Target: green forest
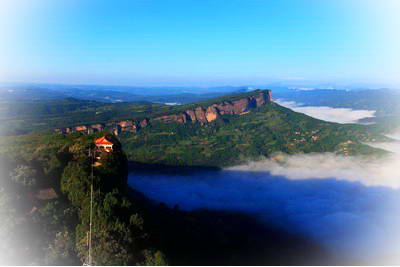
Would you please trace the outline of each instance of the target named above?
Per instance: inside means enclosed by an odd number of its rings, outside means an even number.
[[[385,152],[363,144],[363,142],[370,142],[388,140],[383,136],[369,129],[363,125],[331,123],[315,119],[303,114],[294,112],[274,103],[254,109],[243,115],[223,115],[215,121],[204,126],[197,123],[193,124],[167,123],[154,123],[135,134],[127,134],[119,136],[130,161],[134,161],[172,165],[206,166],[223,167],[271,156],[277,152],[292,154],[297,153],[332,152],[344,155],[381,155]]]
[[[93,181],[94,203],[93,210],[92,263],[98,265],[165,265],[166,261],[163,254],[148,244],[148,237],[140,211],[127,192],[127,179],[128,171],[126,157],[119,145],[110,153],[102,152],[100,156],[100,166],[94,168],[93,176],[91,175],[92,157],[88,155],[89,149],[94,150],[93,141],[95,136],[82,136],[78,138],[72,136],[45,151],[40,151],[29,157],[14,158],[2,155],[2,170],[0,198],[2,217],[8,219],[1,224],[0,235],[6,246],[1,249],[1,261],[6,264],[29,265],[75,265],[88,264],[88,238],[90,207],[90,186]],[[40,198],[38,192],[53,189],[57,194],[50,199]]]
[[[342,259],[337,259],[313,242],[302,237],[286,233],[275,227],[258,223],[250,216],[234,212],[201,210],[193,211],[181,211],[179,207],[170,208],[162,203],[155,203],[127,185],[128,160],[119,142],[112,135],[107,136],[116,144],[112,153],[102,152],[100,156],[101,165],[94,168],[93,179],[91,173],[92,161],[88,151],[93,149],[93,141],[104,133],[90,135],[46,136],[46,142],[30,143],[27,149],[15,154],[9,153],[1,154],[0,215],[5,219],[0,226],[0,237],[4,246],[0,251],[1,264],[22,265],[77,265],[88,264],[88,238],[90,207],[90,186],[93,181],[94,192],[92,250],[92,264],[99,265],[231,265],[250,264],[254,265],[299,264],[316,264],[330,260],[339,263],[347,263]],[[47,196],[40,196],[42,191],[48,192],[50,188],[56,192]],[[315,254],[321,257],[310,257]]]
[[[1,264],[33,265],[77,265],[88,264],[88,255],[91,183],[93,186],[93,210],[92,263],[98,265],[265,265],[320,264],[328,259],[337,264],[347,264],[346,259],[335,259],[312,241],[280,231],[272,226],[257,224],[253,217],[233,212],[201,210],[193,211],[182,211],[178,206],[171,208],[162,203],[153,202],[127,184],[128,172],[137,172],[149,170],[184,171],[197,167],[196,171],[221,168],[267,157],[273,158],[276,153],[294,154],[299,153],[330,152],[348,156],[354,155],[380,157],[386,155],[386,151],[368,146],[363,143],[389,140],[376,129],[364,125],[331,123],[315,119],[273,103],[254,108],[242,115],[222,115],[210,123],[167,123],[152,121],[136,133],[124,133],[116,137],[107,131],[90,134],[75,133],[69,134],[55,134],[52,127],[68,124],[92,122],[105,123],[115,119],[140,118],[174,113],[200,105],[205,107],[211,104],[240,98],[250,94],[246,93],[178,107],[147,103],[115,104],[66,99],[53,104],[43,103],[27,105],[29,112],[22,114],[23,107],[13,106],[3,107],[3,121],[10,110],[19,111],[4,124],[20,123],[0,138],[0,216],[5,219],[0,226],[0,238],[4,241],[0,250]],[[92,167],[93,159],[94,139],[104,135],[114,142],[114,151],[100,153],[100,166]],[[318,259],[309,255],[322,255]],[[94,113],[97,120],[92,120]],[[262,259],[256,255],[264,255]]]
[[[0,136],[11,136],[25,134],[33,132],[49,133],[53,133],[54,128],[80,125],[84,124],[107,123],[122,120],[139,120],[145,118],[150,118],[167,114],[174,114],[193,107],[200,106],[206,107],[212,104],[226,101],[230,101],[253,95],[260,92],[260,90],[216,98],[184,105],[173,106],[146,102],[134,102],[112,103],[99,102],[72,98],[44,100],[0,100],[0,120],[1,124],[0,131]]]
[[[272,102],[251,110],[243,115],[221,115],[213,122],[202,125],[198,123],[184,123],[171,122],[167,123],[151,120],[147,126],[134,133],[122,133],[118,137],[129,161],[174,166],[198,166],[223,167],[271,156],[278,152],[291,154],[298,153],[331,152],[347,156],[356,155],[383,155],[384,151],[366,145],[363,143],[389,140],[381,134],[383,128],[382,124],[371,125],[341,124],[322,121],[291,110]],[[261,92],[257,90],[251,92],[213,99],[201,102],[179,106],[144,103],[129,104],[125,103],[115,104],[68,99],[50,104],[46,102],[26,107],[30,112],[15,112],[15,118],[6,120],[2,127],[3,131],[11,135],[3,136],[0,141],[0,152],[18,154],[23,150],[27,151],[35,149],[42,144],[48,146],[55,140],[63,143],[66,136],[54,134],[54,127],[91,123],[107,123],[123,119],[141,119],[176,113],[199,106],[207,107],[212,104],[235,100]],[[9,105],[8,109],[4,107],[3,116],[7,115],[6,110],[18,110],[18,106]],[[11,124],[16,124],[11,127],[6,126]]]

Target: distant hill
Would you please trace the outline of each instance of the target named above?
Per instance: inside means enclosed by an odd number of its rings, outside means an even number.
[[[172,106],[148,103],[122,104],[101,103],[71,99],[53,102],[40,102],[29,106],[31,112],[21,112],[11,122],[18,122],[25,126],[25,130],[33,133],[16,138],[11,137],[3,139],[3,144],[25,144],[24,150],[29,148],[26,144],[40,144],[54,134],[54,127],[71,126],[63,133],[84,134],[97,131],[111,131],[118,136],[129,159],[136,162],[176,166],[199,166],[222,167],[259,159],[261,157],[272,157],[276,152],[295,153],[330,152],[346,155],[381,155],[383,151],[363,144],[363,142],[383,141],[387,139],[376,131],[370,129],[365,125],[332,123],[316,119],[283,107],[271,101],[268,89],[254,91],[216,98],[201,102],[178,106]],[[97,123],[92,128],[91,123]],[[34,145],[30,149],[36,149]]]
[[[168,165],[213,166],[221,167],[243,163],[249,160],[257,160],[261,157],[270,157],[279,152],[291,154],[296,153],[329,152],[341,154],[345,156],[362,154],[366,155],[381,154],[383,152],[363,144],[363,142],[384,141],[384,137],[370,130],[364,125],[331,123],[315,119],[303,114],[298,113],[273,103],[252,109],[244,114],[222,115],[210,123],[203,125],[199,123],[182,123],[171,121],[167,123],[161,122],[154,122],[136,133],[122,133],[119,137],[130,160],[138,162],[153,163]]]
[[[188,87],[141,87],[119,86],[103,86],[95,85],[89,86],[75,85],[62,85],[44,84],[42,85],[16,85],[0,86],[1,100],[14,101],[48,100],[55,99],[67,98],[71,97],[79,99],[110,103],[132,102],[145,101],[157,103],[177,103],[181,104],[199,101],[211,98],[225,95],[237,92],[245,91],[247,87],[233,87],[229,86],[204,88]]]
[[[142,101],[127,103],[109,103],[79,99],[70,97],[69,98],[38,100],[22,100],[18,101],[0,100],[0,120],[1,124],[0,129],[0,135],[14,135],[27,133],[40,130],[51,130],[58,127],[75,126],[85,124],[111,123],[116,121],[138,119],[160,115],[176,113],[195,106],[200,105],[206,106],[211,103],[223,102],[225,100],[232,100],[254,94],[251,92],[237,94],[205,100],[192,104],[175,106],[162,104],[153,103],[146,101]]]
[[[327,106],[337,108],[349,108],[356,109],[375,110],[378,117],[387,116],[400,115],[400,90],[384,89],[375,89],[373,90],[359,90],[355,91],[337,90],[310,90],[306,91],[302,90],[295,90],[279,92],[275,94],[276,98],[280,98],[289,101],[294,101],[307,106]]]

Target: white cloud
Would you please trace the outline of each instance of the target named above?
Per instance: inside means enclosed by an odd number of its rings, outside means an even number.
[[[333,178],[343,180],[358,182],[368,186],[386,186],[394,188],[400,188],[400,172],[397,171],[399,167],[400,157],[396,155],[391,156],[383,160],[368,160],[363,158],[353,157],[345,157],[329,153],[321,154],[303,154],[284,156],[280,162],[267,159],[263,161],[251,162],[245,165],[230,168],[230,170],[240,170],[267,171],[276,176],[284,176],[290,179],[310,179]],[[379,146],[382,148],[387,148],[393,146],[389,144]]]
[[[207,172],[188,175],[165,175],[131,174],[129,182],[132,186],[154,200],[173,206],[177,204],[184,210],[192,210],[205,208],[215,210],[233,210],[257,215],[260,220],[293,232],[299,233],[325,246],[340,257],[345,256],[365,259],[377,259],[382,264],[390,264],[385,259],[400,262],[400,258],[396,258],[400,249],[400,194],[400,142],[373,144],[394,152],[392,156],[379,160],[369,160],[357,157],[344,157],[328,153],[300,155],[284,155],[279,161],[267,159],[229,168],[219,172]]]
[[[301,106],[300,104],[293,101],[285,101],[278,99],[275,102],[283,106],[291,109],[297,112],[303,113],[312,117],[323,120],[332,122],[343,123],[355,123],[359,120],[363,118],[375,117],[375,111],[369,110],[355,110],[347,108],[335,108],[324,106]]]
[[[393,153],[380,159],[371,159],[364,157],[346,157],[332,153],[318,153],[287,155],[279,154],[273,159],[267,159],[229,168],[227,170],[250,170],[254,172],[263,171],[267,171],[273,175],[278,176],[284,176],[289,179],[310,179],[333,178],[340,180],[345,180],[355,182],[359,182],[367,186],[384,186],[396,189],[400,189],[400,173],[399,169],[400,157],[400,132],[387,135],[396,140],[392,142],[372,143],[367,144]]]

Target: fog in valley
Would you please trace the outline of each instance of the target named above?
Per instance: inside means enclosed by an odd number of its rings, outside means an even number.
[[[277,226],[291,233],[297,233],[317,242],[338,256],[344,256],[356,259],[400,259],[396,256],[400,250],[400,191],[400,173],[399,169],[400,155],[400,142],[373,144],[373,146],[382,148],[392,152],[391,156],[378,160],[370,160],[357,157],[344,157],[329,153],[294,155],[278,155],[279,161],[267,159],[229,168],[219,171],[188,174],[161,174],[131,173],[129,180],[130,185],[155,201],[165,203],[171,207],[178,205],[183,210],[209,209],[214,210],[232,210],[254,215],[261,221]],[[342,121],[355,120],[354,114],[350,110]],[[399,133],[394,133],[391,138],[400,137]]]
[[[292,101],[285,101],[278,98],[275,102],[282,106],[289,108],[297,112],[303,113],[312,117],[323,120],[332,122],[343,123],[355,123],[359,120],[363,118],[370,118],[375,116],[375,111],[371,110],[356,110],[349,108],[334,108],[326,106],[304,106],[299,103]]]

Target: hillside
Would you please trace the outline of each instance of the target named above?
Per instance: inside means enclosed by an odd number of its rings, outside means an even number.
[[[94,265],[166,265],[161,252],[153,249],[153,245],[149,244],[149,234],[144,228],[143,215],[134,198],[128,193],[127,184],[128,169],[126,157],[118,141],[110,136],[114,143],[114,149],[110,152],[98,151],[96,156],[97,166],[92,168],[93,158],[88,154],[89,148],[94,151],[94,141],[97,136],[68,136],[61,142],[56,141],[42,149],[37,149],[33,155],[24,154],[19,157],[0,154],[0,213],[6,220],[1,222],[0,235],[3,241],[0,253],[0,265],[87,265],[88,261],[87,246],[90,217],[93,223],[92,248],[92,257]],[[90,213],[91,186],[93,186],[93,214]]]
[[[56,129],[61,135],[75,133],[85,134],[101,131],[112,132],[119,137],[129,160],[144,163],[172,165],[205,166],[221,167],[272,156],[275,152],[294,153],[335,152],[346,156],[360,154],[380,154],[384,152],[361,143],[365,142],[382,141],[386,139],[375,131],[368,130],[368,126],[352,124],[340,124],[321,121],[283,107],[273,102],[270,90],[255,90],[255,91],[207,100],[202,102],[178,106],[170,106],[148,103],[126,104],[108,104],[70,99],[65,100],[64,105],[47,105],[45,110],[42,104],[30,108],[40,115],[31,115],[31,119],[20,119],[28,127],[33,127],[31,123],[34,118],[44,132],[37,136],[41,132],[34,131],[28,135],[16,137],[2,138],[2,151],[9,151],[25,143],[24,151],[29,147],[25,144],[32,145],[32,149],[43,140],[50,140],[46,136],[54,134],[55,125],[71,126]],[[85,124],[87,122],[96,124]]]
[[[97,265],[184,265],[292,265],[296,264],[307,265],[322,264],[328,262],[345,264],[346,260],[336,259],[321,246],[304,237],[286,232],[272,224],[261,224],[252,215],[230,211],[217,211],[207,210],[183,211],[177,207],[171,208],[152,201],[134,189],[126,186],[126,157],[117,145],[112,153],[101,153],[101,166],[94,169],[94,176],[93,263]],[[38,143],[29,145],[25,143],[23,153],[16,157],[0,154],[0,214],[5,218],[0,227],[0,235],[5,245],[0,252],[0,265],[82,265],[88,263],[87,233],[88,229],[91,170],[87,149],[93,146],[93,141],[102,133],[85,135],[79,133],[69,135],[29,136]],[[55,192],[46,196],[43,192]]]
[[[52,132],[53,128],[83,124],[91,124],[122,119],[133,116],[138,117],[143,116],[156,110],[159,111],[163,110],[168,111],[171,106],[146,102],[128,103],[103,103],[94,101],[80,100],[73,98],[68,98],[64,99],[27,101],[1,101],[0,116],[1,127],[0,128],[0,135],[17,135],[29,133],[35,131]]]
[[[157,163],[169,165],[214,166],[221,167],[240,163],[251,160],[272,156],[276,152],[292,153],[335,152],[343,155],[370,154],[381,153],[382,151],[365,145],[360,142],[384,140],[384,137],[369,131],[362,125],[330,123],[312,118],[303,114],[294,112],[275,103],[271,103],[254,109],[242,115],[223,115],[214,121],[205,125],[198,123],[154,122],[136,133],[126,133],[119,136],[129,159],[133,161]]]
[[[221,97],[190,104],[175,106],[145,102],[119,103],[107,103],[71,98],[44,100],[1,100],[0,115],[0,136],[9,135],[17,135],[40,131],[44,133],[52,132],[54,128],[71,127],[96,124],[109,124],[114,125],[115,122],[126,120],[141,120],[167,114],[171,114],[178,113],[186,109],[192,108],[196,106],[207,106],[216,103],[238,99],[254,94],[254,92],[230,95],[225,97]]]

